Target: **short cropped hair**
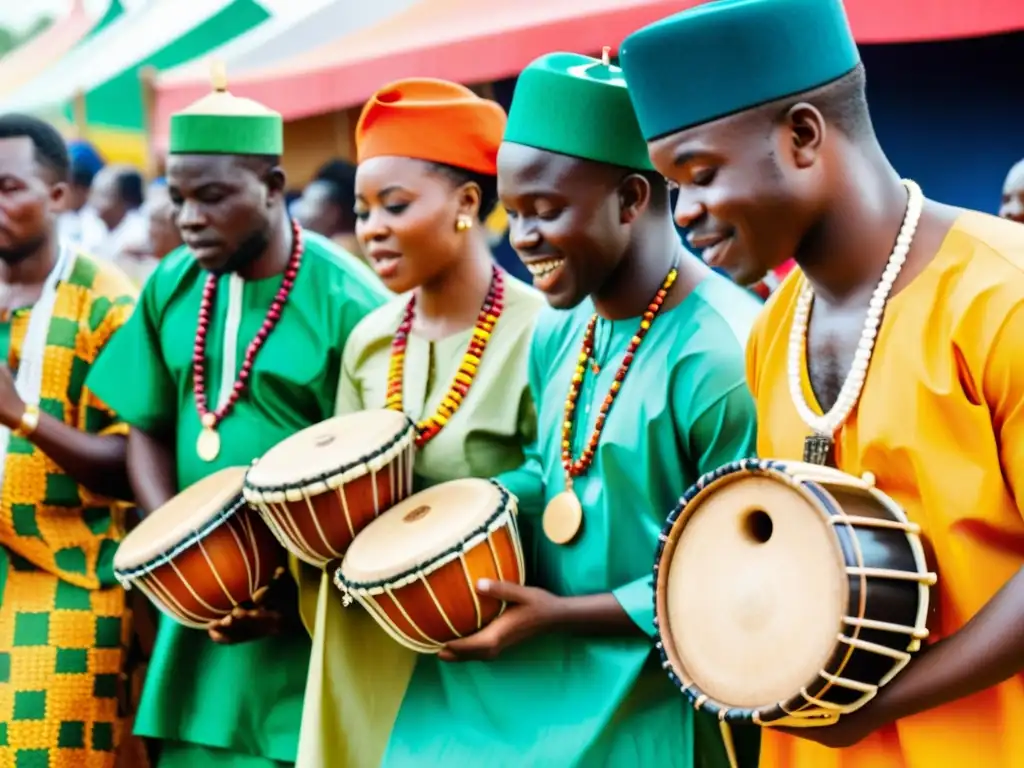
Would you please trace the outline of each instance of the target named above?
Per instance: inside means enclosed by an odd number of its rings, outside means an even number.
[[[282,157],[276,155],[244,154],[234,156],[238,163],[248,168],[258,175],[262,176],[280,166]]]
[[[69,176],[70,162],[67,146],[61,134],[50,124],[33,116],[13,113],[0,115],[0,139],[13,138],[29,138],[34,146],[36,161],[44,168],[52,173],[56,181],[67,181]]]
[[[441,163],[432,162],[428,164],[438,173],[449,179],[454,185],[459,186],[469,183],[474,183],[481,189],[481,198],[478,216],[481,221],[485,221],[496,208],[499,200],[497,188],[497,177],[480,173]]]
[[[354,229],[355,223],[355,193],[356,165],[342,160],[333,160],[326,163],[318,169],[313,181],[325,185],[330,201],[339,209],[341,217],[341,225],[347,229]]]
[[[129,208],[134,209],[141,207],[144,201],[144,181],[141,174],[137,171],[133,169],[127,169],[118,175],[117,180],[117,190],[119,195],[122,200]]]
[[[858,64],[851,72],[820,87],[783,100],[781,114],[785,114],[795,103],[808,102],[818,108],[827,123],[835,127],[848,138],[856,141],[872,135],[873,131],[866,95],[866,75],[863,64]]]

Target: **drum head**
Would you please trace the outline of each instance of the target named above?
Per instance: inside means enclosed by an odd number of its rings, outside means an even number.
[[[388,446],[414,427],[406,415],[395,410],[376,409],[331,418],[306,428],[275,445],[250,468],[246,481],[248,487],[267,490],[299,486],[312,481],[325,480],[363,463]]]
[[[194,483],[147,516],[125,537],[115,554],[113,566],[118,571],[132,570],[153,561],[202,530],[220,515],[240,502],[243,481],[246,471],[245,467],[230,467],[218,471]]]
[[[353,584],[378,583],[415,568],[425,567],[465,541],[470,535],[484,528],[493,517],[502,510],[502,494],[494,484],[484,479],[466,479],[443,483],[414,495],[385,512],[360,532],[347,551],[341,569],[344,579]]]
[[[713,486],[693,499],[669,536],[678,534],[674,546],[667,544],[659,568],[658,600],[659,622],[666,653],[683,682],[693,682],[705,695],[729,707],[754,709],[786,701],[814,680],[834,652],[847,608],[845,562],[825,513],[799,492],[779,478],[740,473]]]

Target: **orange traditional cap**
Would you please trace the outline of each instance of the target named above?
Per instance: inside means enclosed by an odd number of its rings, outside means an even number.
[[[376,92],[364,107],[356,128],[356,148],[359,162],[380,156],[400,156],[440,163],[487,175],[496,175],[496,158],[506,125],[507,114],[496,102],[479,97],[466,87],[449,81],[427,78],[410,78],[388,84]]]

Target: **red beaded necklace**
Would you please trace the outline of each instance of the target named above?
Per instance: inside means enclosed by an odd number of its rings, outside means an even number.
[[[416,446],[421,448],[438,434],[461,405],[468,392],[478,370],[480,362],[494,328],[503,310],[504,290],[504,279],[501,271],[494,266],[490,285],[477,319],[468,347],[453,381],[434,414],[419,422]],[[403,319],[392,342],[387,386],[386,407],[393,410],[403,411],[403,399],[404,360],[408,337],[414,320],[415,294],[408,302]]]
[[[678,276],[678,269],[673,266],[642,317],[639,329],[630,342],[607,395],[602,403],[590,438],[580,457],[574,461],[572,457],[572,433],[574,412],[587,365],[593,353],[595,327],[598,318],[595,313],[587,327],[565,405],[562,434],[562,457],[563,467],[568,478],[576,477],[585,473],[593,460],[607,416],[629,370],[639,347],[660,310],[668,293]]]
[[[301,229],[297,222],[292,221],[293,246],[280,287],[257,334],[246,349],[244,360],[228,399],[214,412],[209,411],[206,389],[205,351],[213,304],[216,295],[219,277],[213,273],[209,275],[205,284],[199,311],[199,316],[193,356],[193,390],[202,428],[197,443],[197,454],[205,461],[213,461],[219,453],[221,443],[216,427],[230,413],[247,386],[255,358],[279,320],[285,303],[292,289],[302,258],[304,247]]]

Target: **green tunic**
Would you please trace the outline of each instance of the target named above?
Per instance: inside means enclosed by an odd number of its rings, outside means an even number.
[[[325,576],[307,567],[313,578],[303,580],[303,592],[316,602],[316,617],[305,617],[315,631],[306,692],[298,764],[300,768],[377,768],[417,655],[396,643],[360,607],[341,608],[340,596]],[[506,306],[489,342],[478,373],[460,409],[440,433],[417,453],[415,469],[419,486],[468,477],[487,477],[522,464],[524,446],[536,438],[536,416],[527,383],[527,356],[535,318],[545,302],[540,294],[516,279],[506,277]],[[409,296],[402,296],[374,312],[355,329],[345,350],[337,408],[340,414],[384,405],[391,341],[403,314]],[[433,412],[451,384],[472,333],[470,329],[433,343],[411,334],[406,348],[403,406],[417,420]]]
[[[709,748],[695,747],[693,710],[662,672],[653,652],[652,563],[663,521],[684,491],[701,473],[755,452],[755,411],[744,378],[744,343],[760,303],[724,278],[712,274],[681,303],[654,321],[608,417],[592,466],[574,485],[585,512],[584,529],[570,546],[553,545],[540,530],[540,514],[547,501],[566,488],[560,457],[564,405],[586,325],[595,308],[589,300],[571,312],[546,311],[540,316],[530,354],[529,383],[538,408],[539,437],[522,468],[498,477],[519,497],[523,528],[533,531],[534,584],[565,596],[612,592],[641,631],[632,637],[600,638],[553,634],[529,640],[492,662],[444,663],[433,657],[420,658],[402,704],[384,760],[387,768],[485,765],[489,768],[641,768],[724,764],[716,725],[708,722]],[[587,372],[578,401],[573,454],[579,456],[639,320],[599,321],[595,350],[601,373]]]
[[[195,447],[200,428],[193,390],[191,360],[201,296],[207,275],[184,248],[167,257],[147,282],[135,313],[99,358],[88,379],[93,391],[136,429],[175,435],[178,488],[184,488],[223,467],[246,465],[287,436],[332,415],[344,343],[359,321],[384,301],[384,291],[365,269],[327,240],[306,231],[304,257],[291,294],[278,323],[254,361],[249,388],[219,428],[222,452],[210,464],[199,459]],[[198,757],[215,748],[237,754],[237,765],[251,766],[254,757],[291,762],[295,759],[309,648],[308,637],[292,634],[234,646],[215,645],[206,634],[166,620],[161,623],[136,721],[136,734],[167,741],[161,766],[192,761],[191,768],[208,763]],[[283,277],[241,282],[234,276],[221,276],[206,345],[208,398],[213,406],[219,395],[225,358],[226,325],[238,316],[227,311],[233,289],[241,307],[233,371],[238,372],[248,343],[257,334]],[[235,766],[227,753],[207,760]]]

